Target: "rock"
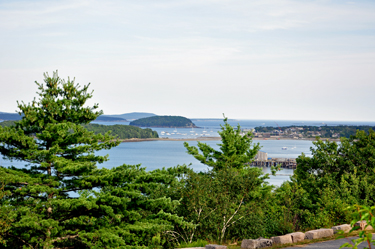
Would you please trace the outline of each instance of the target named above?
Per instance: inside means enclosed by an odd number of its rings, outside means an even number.
[[[259,245],[259,241],[257,240],[248,239],[244,239],[243,241],[242,239],[241,248],[244,249],[251,249],[260,248],[258,247]]]
[[[321,228],[323,229],[313,230],[309,231],[305,233],[305,239],[315,239],[328,237],[333,236],[333,229],[327,229]]]
[[[205,247],[190,247],[188,248],[174,248],[177,249],[205,249]]]
[[[254,249],[267,247],[272,246],[272,241],[273,240],[260,238],[255,240],[249,239],[244,239],[241,244],[241,248],[244,249]]]
[[[335,234],[339,231],[344,231],[344,233],[348,233],[351,229],[352,227],[348,224],[342,224],[344,225],[340,225],[332,227],[334,234]]]
[[[257,248],[260,248],[269,247],[273,245],[273,241],[270,239],[258,239],[259,243],[259,247]]]
[[[333,229],[325,229],[324,228],[317,230],[319,233],[319,237],[321,238],[333,236]]]
[[[222,245],[210,244],[208,245],[207,246],[206,244],[205,249],[227,249],[227,246]]]
[[[373,227],[370,225],[369,224],[366,228],[367,222],[363,220],[364,221],[359,221],[355,223],[355,226],[359,226],[361,229],[362,230],[373,230]]]
[[[317,230],[312,230],[307,232],[306,231],[304,239],[309,239],[309,240],[313,239],[317,239],[318,238],[318,234]]]
[[[289,234],[286,235],[273,237],[271,238],[274,245],[275,244],[289,244],[293,243],[291,235],[287,235]]]
[[[293,243],[296,243],[304,240],[305,238],[305,234],[301,232],[297,232],[289,234],[290,235],[291,235]]]

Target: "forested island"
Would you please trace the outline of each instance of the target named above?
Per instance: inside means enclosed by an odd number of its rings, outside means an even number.
[[[144,129],[137,127],[126,125],[113,125],[109,126],[105,125],[95,124],[90,123],[90,124],[83,125],[88,131],[92,131],[96,134],[104,134],[109,131],[111,130],[112,131],[111,135],[115,136],[115,137],[120,139],[143,138],[157,138],[159,137],[157,132],[150,129]],[[9,127],[15,124],[15,121],[2,121],[4,122],[0,122],[0,126],[5,127]]]
[[[129,126],[130,125],[132,126],[145,127],[153,127],[174,128],[172,127],[181,128],[198,128],[190,119],[180,116],[153,116],[151,117],[143,118],[130,122]]]
[[[110,130],[112,131],[111,135],[115,136],[120,139],[141,138],[157,138],[159,137],[157,132],[147,128],[145,129],[144,129],[137,127],[126,125],[111,125],[111,126],[96,124],[88,124],[83,126],[89,130],[89,131],[93,131],[96,134],[103,134]]]
[[[352,136],[356,135],[357,130],[364,131],[368,133],[370,129],[375,130],[375,125],[374,127],[370,126],[354,126],[344,125],[334,126],[330,126],[324,125],[326,126],[297,126],[275,127],[255,127],[255,131],[254,133],[255,137],[267,137],[274,136],[296,138],[311,138],[315,137],[328,138],[337,138],[344,137],[348,138]]]

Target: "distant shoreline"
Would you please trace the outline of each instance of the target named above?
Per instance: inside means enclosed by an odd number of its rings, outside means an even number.
[[[124,142],[136,142],[157,141],[220,141],[222,137],[200,137],[196,138],[141,138],[123,139],[119,139],[119,141]],[[253,138],[254,141],[267,140],[280,140],[299,141],[316,141],[316,138],[297,139],[285,138]],[[341,140],[337,139],[334,139],[322,138],[320,139],[324,141],[326,140],[338,142]]]

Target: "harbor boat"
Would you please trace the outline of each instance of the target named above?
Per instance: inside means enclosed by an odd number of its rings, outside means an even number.
[[[161,131],[161,135],[165,135],[165,131]]]
[[[289,148],[285,147],[280,148],[283,150],[287,150]]]
[[[191,133],[195,132],[193,128],[192,128],[191,132],[190,130]]]
[[[175,130],[174,128],[173,132],[177,133],[177,130],[175,126]]]

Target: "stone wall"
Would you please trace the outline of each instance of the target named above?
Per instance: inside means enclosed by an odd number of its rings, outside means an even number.
[[[295,243],[306,240],[318,239],[322,238],[331,237],[339,231],[344,231],[344,233],[348,233],[352,229],[351,225],[347,224],[335,226],[329,229],[324,228],[313,230],[308,231],[304,233],[300,232],[296,232],[280,236],[273,237],[269,239],[262,238],[256,239],[246,239],[242,240],[241,247],[243,249],[253,249],[269,247],[276,244],[290,244]],[[227,246],[210,244],[204,247],[194,248],[188,248],[191,249],[227,249]],[[373,230],[373,227],[369,226],[366,227],[366,221],[359,221],[354,225],[359,227],[363,230]]]

